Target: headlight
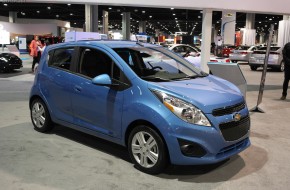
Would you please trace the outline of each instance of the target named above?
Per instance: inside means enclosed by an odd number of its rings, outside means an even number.
[[[181,119],[189,123],[205,126],[211,126],[210,122],[208,120],[201,110],[200,110],[191,104],[172,96],[162,92],[153,90],[152,91],[167,108],[177,116]]]

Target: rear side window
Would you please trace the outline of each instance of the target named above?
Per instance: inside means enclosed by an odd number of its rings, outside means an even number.
[[[60,68],[66,70],[70,70],[71,60],[72,62],[72,57],[74,52],[74,48],[62,48],[54,50],[50,52],[49,53],[49,66],[54,67]]]

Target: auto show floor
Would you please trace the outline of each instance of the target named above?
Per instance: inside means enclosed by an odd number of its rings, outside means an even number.
[[[28,72],[31,66],[31,62],[27,55],[21,56],[28,60],[24,60],[24,67],[21,72],[15,72],[11,74],[0,73],[0,185],[0,189],[11,190],[21,189],[28,190],[63,189],[67,190],[82,189],[140,189],[178,189],[182,190],[197,189],[240,189],[244,190],[257,189],[289,189],[290,185],[290,102],[290,95],[286,101],[280,100],[283,77],[283,73],[268,70],[263,100],[261,107],[266,113],[251,113],[251,147],[228,160],[218,164],[202,166],[171,166],[162,174],[155,176],[147,175],[135,169],[130,161],[125,148],[89,135],[60,126],[56,126],[52,132],[48,134],[39,133],[34,130],[30,120],[28,104],[29,91],[33,81],[34,75]],[[253,108],[257,101],[261,70],[251,71],[248,65],[240,65],[248,82],[247,103],[249,108]]]

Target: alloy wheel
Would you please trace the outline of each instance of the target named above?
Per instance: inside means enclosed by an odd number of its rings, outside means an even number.
[[[157,163],[159,155],[159,152],[157,143],[153,136],[148,133],[144,131],[141,131],[137,133],[133,136],[131,147],[132,149],[133,156],[137,163],[141,165],[142,167],[146,168],[150,168],[154,166]]]
[[[41,128],[45,125],[46,115],[44,107],[40,102],[36,102],[33,104],[32,111],[32,119],[34,124],[37,128]]]

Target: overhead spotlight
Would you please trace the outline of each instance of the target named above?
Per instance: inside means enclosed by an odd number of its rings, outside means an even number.
[[[71,6],[71,4],[66,4],[69,6]]]
[[[60,15],[56,15],[57,19],[59,16]]]
[[[146,11],[142,11],[143,15]]]
[[[7,6],[9,5],[5,3],[5,4],[2,5]]]
[[[38,13],[40,13],[40,11],[35,11]]]
[[[48,6],[47,9],[50,10],[52,8]]]
[[[113,8],[110,7],[107,9],[111,10]]]
[[[174,10],[174,8],[171,8],[171,10]]]
[[[74,15],[72,14],[74,13],[70,13],[70,16]]]
[[[151,14],[149,17],[150,18],[152,18]]]

